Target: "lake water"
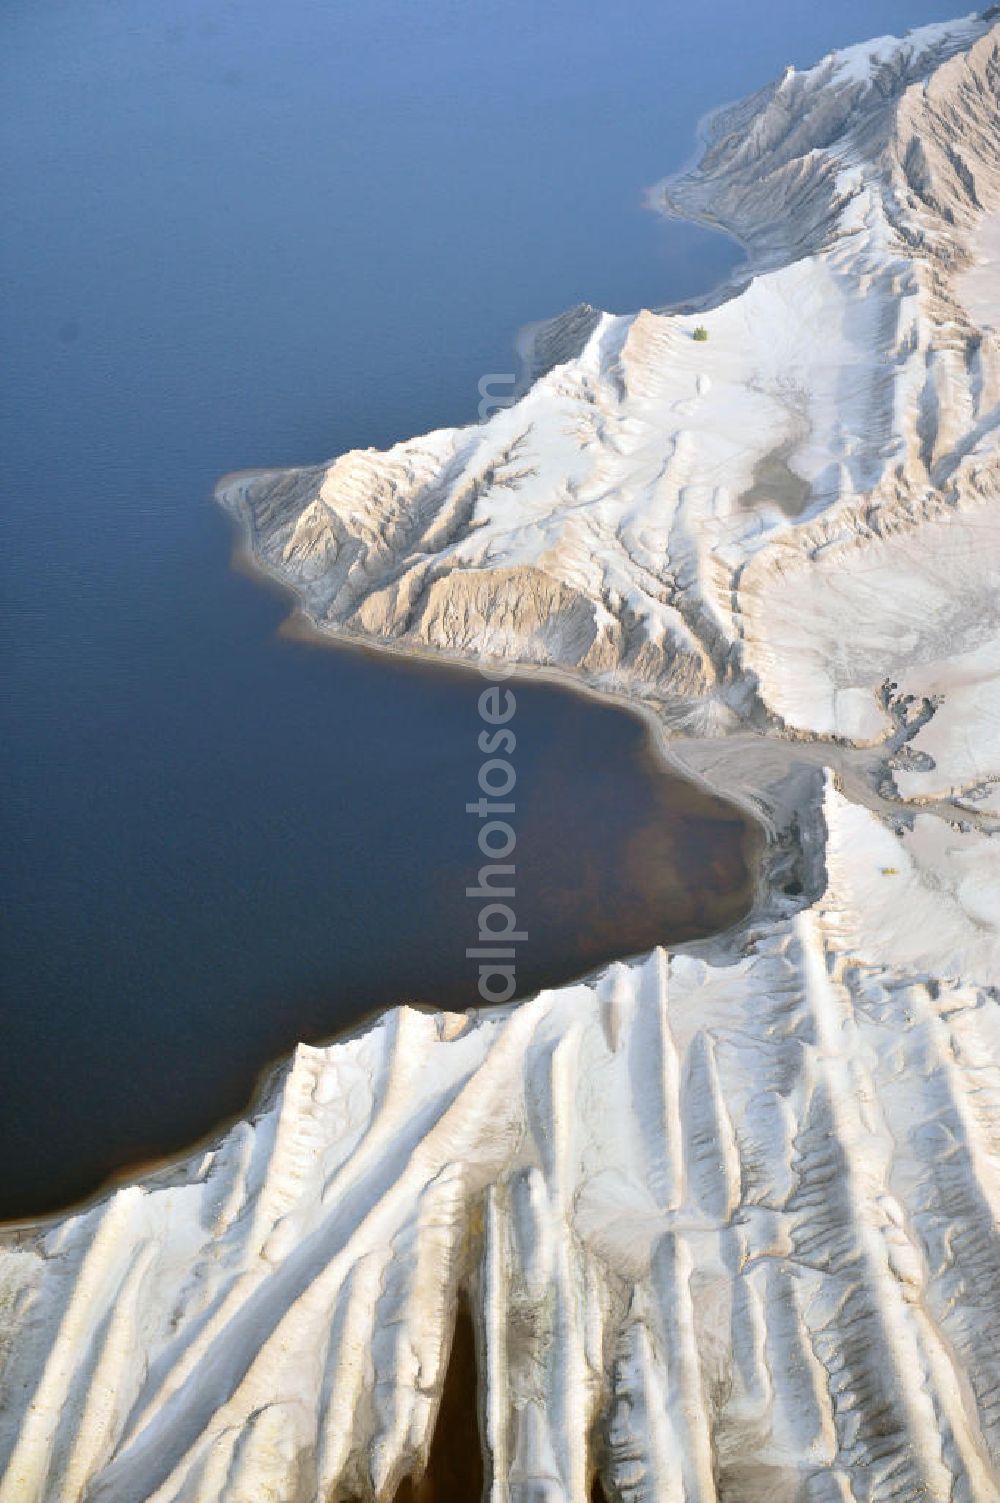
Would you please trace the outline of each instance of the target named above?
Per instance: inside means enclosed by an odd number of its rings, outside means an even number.
[[[620,311],[705,289],[733,265],[734,248],[719,236],[658,221],[641,208],[642,189],[689,156],[698,115],[837,44],[937,17],[941,6],[851,0],[834,8],[718,3],[711,7],[502,3],[173,0],[169,8],[128,0],[8,0],[0,26],[4,221],[0,441],[5,875],[3,895],[0,1215],[30,1214],[90,1192],[115,1167],[179,1148],[243,1105],[259,1068],[300,1038],[322,1038],[372,1009],[409,997],[458,1007],[476,1001],[466,884],[479,859],[465,801],[476,796],[479,680],[280,639],[281,602],[229,567],[229,529],[209,499],[215,477],[231,468],[309,462],[475,416],[480,375],[509,370],[515,328],[584,299]],[[519,971],[520,992],[576,974],[600,960],[727,923],[747,897],[741,823],[652,770],[637,722],[537,683],[518,690],[517,914],[530,933]]]

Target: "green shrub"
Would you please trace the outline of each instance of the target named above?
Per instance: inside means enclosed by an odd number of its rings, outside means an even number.
[[[696,341],[703,342],[708,340],[709,336],[707,328],[703,325],[699,325],[694,329],[692,338]]]

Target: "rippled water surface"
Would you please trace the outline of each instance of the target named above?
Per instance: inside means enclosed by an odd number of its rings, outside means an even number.
[[[479,858],[465,802],[476,795],[479,680],[280,639],[281,602],[229,568],[229,532],[208,499],[216,476],[234,467],[305,462],[475,416],[479,376],[508,369],[515,327],[584,299],[616,310],[663,302],[711,285],[733,265],[734,247],[700,230],[662,224],[641,208],[641,189],[690,155],[697,116],[834,44],[932,17],[924,3],[683,7],[500,3],[171,0],[9,0],[0,19],[3,149],[0,569],[3,575],[3,889],[0,1215],[50,1208],[91,1190],[114,1167],[178,1148],[242,1105],[260,1066],[302,1037],[322,1038],[374,1008],[407,997],[461,1006],[476,1000],[466,886]],[[651,767],[640,726],[627,717],[538,684],[517,691],[517,913],[527,930],[519,990],[570,976],[606,957],[725,924],[747,899],[741,822]]]

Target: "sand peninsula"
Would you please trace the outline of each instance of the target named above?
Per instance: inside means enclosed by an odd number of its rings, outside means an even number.
[[[746,246],[746,274],[698,305],[618,317],[580,308],[531,334],[532,387],[489,420],[306,469],[233,477],[219,489],[259,567],[291,588],[317,629],[406,651],[530,666],[644,707],[673,760],[768,823],[767,889],[744,925],[681,954],[658,951],[509,1008],[456,1016],[399,1009],[331,1048],[299,1048],[254,1115],[165,1177],[125,1186],[81,1214],[4,1235],[0,1249],[1,1503],[374,1503],[459,1496],[446,1471],[471,1453],[493,1503],[995,1503],[1000,1491],[1000,280],[995,276],[1000,202],[1000,27],[990,13],[839,51],[709,118],[698,165],[657,190],[664,209],[722,227]]]

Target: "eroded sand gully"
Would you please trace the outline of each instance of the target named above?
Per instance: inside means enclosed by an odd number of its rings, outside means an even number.
[[[711,118],[700,164],[663,188],[672,209],[720,225],[746,244],[752,276],[695,310],[570,317],[538,345],[540,377],[517,405],[476,428],[447,430],[310,469],[238,477],[220,489],[258,564],[293,588],[318,629],[408,652],[472,660],[488,654],[633,701],[658,729],[666,755],[763,817],[771,831],[766,888],[745,923],[711,943],[643,956],[505,1010],[466,1015],[397,1010],[329,1049],[301,1047],[252,1117],[164,1183],[128,1186],[82,1215],[7,1239],[0,1257],[6,1347],[2,1503],[243,1503],[270,1498],[380,1502],[445,1486],[441,1438],[449,1428],[464,1487],[476,1487],[469,1406],[453,1411],[448,1352],[463,1290],[474,1323],[483,1474],[492,1503],[583,1503],[588,1494],[627,1503],[996,1503],[1000,1449],[1000,519],[997,502],[1000,347],[961,288],[985,213],[1000,208],[999,27],[975,17],[837,53]],[[769,503],[741,506],[761,460],[786,441],[790,381],[803,404],[803,438],[786,462],[811,490],[800,519]]]

